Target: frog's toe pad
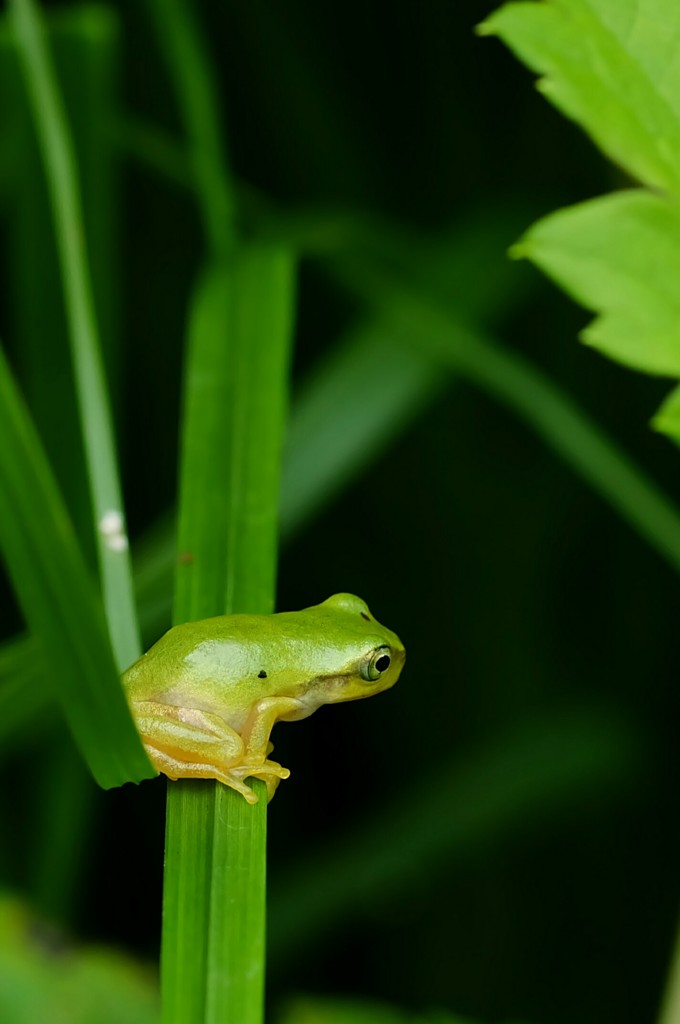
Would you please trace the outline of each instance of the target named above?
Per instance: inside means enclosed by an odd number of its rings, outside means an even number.
[[[278,780],[287,779],[290,775],[290,770],[273,761],[266,760],[257,764],[243,765],[230,768],[230,773],[238,778],[243,779],[252,777],[267,780],[276,778]]]

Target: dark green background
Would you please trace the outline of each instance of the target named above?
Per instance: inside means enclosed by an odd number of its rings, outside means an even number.
[[[398,430],[383,452],[285,547],[280,566],[279,608],[299,608],[343,589],[359,593],[406,644],[409,662],[396,689],[374,701],[321,710],[311,721],[275,730],[277,756],[293,770],[270,809],[271,928],[270,1000],[298,991],[365,994],[415,1009],[444,1008],[487,1021],[519,1020],[543,1024],[642,1024],[653,1021],[675,926],[678,892],[676,574],[522,423],[464,380],[449,380],[439,398]],[[474,27],[489,11],[487,4],[438,0],[412,3],[230,0],[199,5],[216,64],[234,172],[287,210],[393,221],[425,246],[456,237],[459,224],[498,223],[498,244],[479,262],[478,274],[493,273],[522,229],[543,213],[617,187],[619,174],[532,89],[530,77],[496,41],[475,38]],[[133,541],[171,508],[175,491],[181,363],[186,304],[204,245],[191,194],[136,161],[123,144],[111,165],[105,141],[126,133],[91,105],[93,80],[130,112],[182,139],[172,91],[142,3],[111,6],[121,24],[116,55],[92,61],[89,80],[62,39],[60,57],[79,146]],[[0,880],[29,893],[73,886],[77,908],[70,921],[81,936],[120,944],[155,958],[159,936],[164,781],[104,794],[82,790],[83,814],[66,801],[81,828],[65,841],[65,867],[47,842],[35,793],[64,793],[53,759],[64,767],[61,733],[46,728],[2,757]],[[85,522],[72,402],[58,384],[65,340],[57,270],[39,165],[28,134],[13,60],[3,51],[3,235],[0,327],[79,522]],[[503,344],[528,356],[610,432],[667,491],[677,497],[679,460],[673,446],[645,426],[665,387],[608,363],[575,341],[587,317],[528,266],[518,266],[505,315],[490,307],[483,321]],[[291,872],[334,872],[341,839],[391,806],[421,829],[418,794],[433,802],[431,854],[408,861],[398,884],[363,891],[317,933],[290,933],[283,902]],[[322,258],[306,257],[301,266],[294,380],[299,382],[363,309]],[[592,753],[593,775],[507,812],[502,765],[519,765],[531,781],[564,755],[578,758],[580,742]],[[473,762],[482,781],[470,797],[469,833],[444,841],[452,788],[441,779]],[[7,588],[2,589],[7,636],[20,624]],[[475,828],[475,800],[495,806],[489,827]],[[359,871],[364,851],[359,844],[347,869]],[[399,846],[399,834],[383,831],[384,847]]]

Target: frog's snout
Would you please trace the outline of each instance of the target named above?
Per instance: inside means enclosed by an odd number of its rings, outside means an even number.
[[[393,663],[392,668],[398,667],[398,671],[401,671],[404,665],[406,656],[406,652],[403,646],[391,648],[391,652]]]

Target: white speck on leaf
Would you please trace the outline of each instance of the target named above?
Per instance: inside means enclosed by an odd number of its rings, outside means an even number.
[[[117,510],[110,510],[105,513],[100,520],[99,525],[100,532],[104,538],[107,547],[111,550],[117,552],[121,552],[127,550],[128,546],[128,539],[124,529],[124,522],[122,514]]]

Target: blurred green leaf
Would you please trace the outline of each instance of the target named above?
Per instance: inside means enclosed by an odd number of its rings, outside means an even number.
[[[661,405],[652,419],[651,424],[654,428],[670,437],[680,444],[680,387],[676,387]]]
[[[617,361],[648,373],[680,377],[680,309],[676,285],[680,263],[680,216],[674,204],[680,197],[680,74],[675,37],[680,28],[680,10],[674,0],[563,0],[559,3],[511,3],[500,9],[479,28],[483,34],[498,34],[529,66],[543,74],[538,87],[562,111],[586,129],[602,150],[643,183],[666,192],[670,198],[644,191],[617,194],[563,210],[538,222],[514,248],[515,255],[528,257],[598,317],[582,334],[583,340]],[[680,440],[680,416],[672,396],[652,422],[656,429]]]
[[[15,744],[23,742],[26,738],[41,734],[45,723],[54,717],[56,696],[50,683],[47,665],[43,659],[40,644],[33,636],[24,635],[0,644],[0,748],[5,752]]]
[[[65,934],[47,922],[33,915],[26,906],[8,894],[0,895],[0,1019],[7,1024],[36,1024],[40,1022],[59,1024],[156,1024],[160,1021],[157,981],[152,972],[112,949],[74,945]]]
[[[20,398],[3,355],[0,350],[0,507],[0,546],[29,627],[41,645],[54,694],[60,702],[75,739],[98,783],[106,788],[156,775],[150,766],[129,713],[112,656],[101,605],[85,565],[59,493],[25,407]]]
[[[291,1001],[276,1018],[276,1024],[476,1024],[469,1017],[464,1018],[441,1010],[424,1013],[414,1013],[398,1009],[387,1004],[369,1000],[341,998],[319,998],[311,996],[301,996]]]
[[[479,33],[498,35],[528,66],[542,75],[537,87],[562,112],[583,127],[604,152],[642,182],[680,196],[680,70],[677,59],[677,33],[680,29],[680,10],[674,0],[561,0],[557,2],[524,2],[507,4],[480,25]]]

